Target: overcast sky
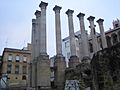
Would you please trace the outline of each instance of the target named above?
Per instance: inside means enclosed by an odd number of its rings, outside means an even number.
[[[89,22],[87,21],[87,17],[91,16],[89,15],[95,16],[95,23],[97,25],[96,30],[99,31],[98,29],[98,25],[96,22],[96,21],[98,18],[102,18],[105,20],[104,23],[105,30],[107,30],[110,28],[112,28],[112,21],[117,18],[120,19],[120,9],[119,11],[120,5],[120,0],[42,0],[44,1],[48,3],[47,12],[47,51],[50,56],[56,55],[55,54],[55,33],[54,14],[53,7],[56,5],[58,5],[62,7],[61,12],[61,24],[62,34],[62,38],[66,37],[69,35],[68,31],[68,19],[66,14],[64,13],[68,10],[66,9],[70,9],[74,10],[74,18],[73,16],[74,24],[74,31],[78,31],[80,27],[79,26],[79,21],[77,17],[75,16],[80,12],[85,13],[85,28],[89,31],[90,31],[88,27],[89,26]],[[40,10],[39,5],[41,1],[41,0],[0,0],[0,55],[2,55],[3,50],[5,47],[12,48],[20,48],[20,49],[26,46],[28,44],[26,43],[31,43],[31,21],[34,17],[35,19],[34,13],[37,9]]]

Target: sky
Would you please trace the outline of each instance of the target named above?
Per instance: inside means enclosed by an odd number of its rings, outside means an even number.
[[[103,18],[104,20],[104,25],[105,31],[109,30],[109,28],[112,28],[112,24],[113,20],[120,19],[120,13],[119,8],[120,0],[43,0],[43,1],[48,3],[47,9],[46,11],[47,17],[46,15],[47,23],[47,52],[50,57],[56,54],[55,43],[55,14],[53,10],[53,8],[56,4],[57,5],[62,7],[60,15],[61,15],[61,26],[62,38],[64,38],[68,36],[69,35],[68,24],[68,18],[66,14],[64,13],[69,9],[75,10],[74,11],[73,16],[74,26],[74,30],[75,32],[79,30],[80,30],[79,20],[78,19],[76,15],[77,15],[81,12],[85,14],[85,26],[86,30],[90,31],[89,27],[89,23],[87,19],[90,16],[94,16],[95,18],[96,31],[100,32],[99,31],[98,25],[96,22],[99,18]],[[42,0],[0,0],[0,55],[2,55],[4,47],[5,48],[12,48],[21,49],[26,46],[27,46],[27,43],[31,43],[31,35],[32,23],[32,19],[35,18],[34,12],[37,10],[40,10],[39,5],[41,1]]]

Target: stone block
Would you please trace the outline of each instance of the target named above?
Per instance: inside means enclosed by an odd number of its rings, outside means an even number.
[[[57,86],[57,90],[63,90],[65,81],[65,72],[66,66],[65,57],[61,56],[56,56],[55,59],[55,86]]]
[[[71,68],[75,68],[80,62],[79,63],[79,58],[76,56],[71,56],[69,60],[69,67]]]

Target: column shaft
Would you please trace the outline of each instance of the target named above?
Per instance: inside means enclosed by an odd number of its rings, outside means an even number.
[[[62,41],[61,36],[61,27],[60,14],[61,7],[57,6],[56,5],[53,9],[55,12],[55,22],[56,36],[56,54],[58,55],[62,55],[62,42],[61,39]]]
[[[89,56],[89,51],[88,44],[88,40],[85,28],[84,22],[84,18],[85,14],[81,13],[80,13],[76,16],[79,18],[80,24],[81,36],[82,46],[83,54],[83,58],[85,56]]]
[[[67,9],[69,10],[65,13],[68,15],[68,20],[69,32],[70,42],[70,46],[71,56],[76,56],[76,52],[75,39],[74,29],[73,22],[73,12],[75,11],[71,10]]]
[[[40,45],[41,49],[40,47],[40,53],[43,54],[47,54],[47,51],[46,44],[47,46],[46,41],[46,8],[48,4],[46,3],[42,3],[41,5],[40,3],[41,13],[41,27],[40,40]]]
[[[91,34],[93,46],[93,49],[94,53],[98,51],[99,51],[98,40],[97,42],[97,37],[95,29],[94,21],[95,17],[91,16],[88,18],[90,24]]]
[[[103,48],[107,48],[107,44],[105,34],[103,24],[104,19],[103,21],[103,19],[99,19],[98,21],[97,19],[97,23],[98,23],[101,35],[102,45]]]
[[[40,29],[41,25],[40,22],[41,24],[41,12],[37,10],[36,11],[35,13],[36,17],[36,35],[35,36],[37,40],[36,41],[37,45],[34,47],[38,48],[36,50],[37,58],[39,56],[40,52],[40,47],[41,49],[40,44],[40,37],[41,27]]]
[[[35,39],[36,33],[36,19],[32,19],[32,60],[37,56],[36,53],[36,37]]]

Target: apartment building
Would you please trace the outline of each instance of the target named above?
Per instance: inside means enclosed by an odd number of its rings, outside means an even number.
[[[19,49],[9,48],[4,48],[3,54],[2,57],[3,57],[2,60],[2,66],[1,70],[2,76],[6,76],[7,78],[6,80],[5,78],[5,83],[6,83],[8,87],[18,87],[22,88],[21,87],[25,88],[27,86],[28,82],[28,69],[30,64],[31,58],[31,52],[30,45],[29,43],[28,48]]]

